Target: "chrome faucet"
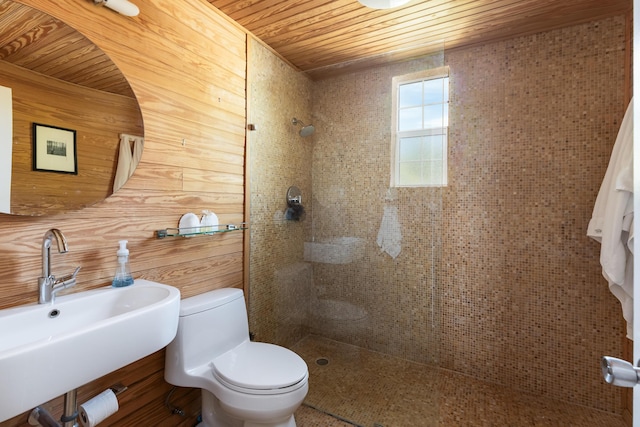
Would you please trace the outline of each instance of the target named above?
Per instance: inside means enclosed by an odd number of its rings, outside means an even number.
[[[58,250],[59,254],[68,252],[68,248],[66,239],[60,230],[54,228],[47,231],[43,237],[42,248],[42,277],[38,278],[39,294],[39,304],[53,303],[56,293],[61,290],[72,287],[76,285],[76,276],[81,267],[77,267],[75,271],[71,274],[58,279],[51,273],[50,250],[52,244],[52,240],[56,240]]]

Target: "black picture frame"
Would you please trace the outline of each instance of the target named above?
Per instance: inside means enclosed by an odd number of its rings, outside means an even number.
[[[33,170],[38,171],[53,172],[78,175],[76,141],[76,132],[75,130],[37,123],[33,123],[32,131],[33,137]]]

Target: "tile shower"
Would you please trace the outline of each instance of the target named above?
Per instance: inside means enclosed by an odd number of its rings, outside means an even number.
[[[625,17],[614,18],[449,52],[443,58],[452,71],[449,141],[449,184],[446,188],[398,189],[389,193],[391,77],[432,67],[443,59],[435,56],[314,82],[295,72],[257,43],[250,49],[249,120],[258,130],[249,134],[251,246],[249,304],[251,327],[257,339],[291,347],[310,334],[451,371],[490,383],[604,411],[620,413],[620,391],[602,383],[598,365],[601,354],[620,356],[624,334],[619,306],[600,275],[597,244],[586,238],[586,227],[625,107]],[[395,259],[381,252],[375,242],[385,204],[397,205],[402,232],[402,253]],[[284,221],[285,193],[291,184],[301,188],[307,218],[300,222]],[[338,245],[327,250],[334,255],[339,248],[350,263],[314,262],[309,243]],[[302,139],[290,122],[293,117],[315,124],[315,135]],[[327,314],[339,304],[336,313],[345,313],[347,322]],[[336,244],[335,237],[353,238]]]

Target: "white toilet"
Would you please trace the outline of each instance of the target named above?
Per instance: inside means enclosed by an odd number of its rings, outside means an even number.
[[[242,289],[225,288],[204,293],[181,301],[177,336],[166,348],[165,380],[172,385],[202,389],[202,427],[295,427],[294,413],[304,399],[308,391],[308,370],[305,361],[295,353],[280,346],[250,341],[246,308]]]

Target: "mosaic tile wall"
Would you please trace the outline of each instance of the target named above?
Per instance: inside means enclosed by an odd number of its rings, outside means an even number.
[[[441,363],[445,367],[499,383],[512,383],[518,388],[606,410],[618,407],[618,391],[603,383],[598,366],[602,354],[621,354],[624,333],[620,305],[609,292],[598,263],[600,245],[586,237],[586,229],[626,105],[624,98],[624,17],[620,17],[450,54],[448,60],[454,70],[450,158],[452,190],[445,193],[445,229],[454,231],[443,247],[443,312],[447,313]]]
[[[439,318],[437,314],[436,271],[441,245],[442,191],[434,188],[389,190],[391,118],[391,80],[393,76],[443,66],[444,58],[441,52],[422,60],[313,83],[314,117],[318,130],[313,153],[313,198],[314,240],[320,244],[341,237],[359,238],[364,244],[359,249],[357,261],[337,264],[313,262],[313,292],[311,296],[310,322],[311,332],[374,350],[428,363],[437,363]],[[377,243],[378,233],[391,232],[383,225],[384,207],[396,209],[402,236],[400,255],[395,258],[381,251]],[[346,306],[340,314],[330,308],[338,305]]]
[[[251,242],[249,302],[250,327],[257,340],[290,345],[301,339],[307,331],[304,327],[307,311],[307,297],[309,293],[310,277],[305,277],[305,267],[302,263],[304,244],[309,239],[311,227],[311,214],[307,215],[303,221],[288,221],[283,218],[287,207],[286,194],[289,187],[295,185],[301,190],[303,206],[311,213],[311,168],[313,140],[314,136],[303,138],[298,134],[299,129],[292,125],[291,120],[295,117],[305,122],[311,122],[311,88],[309,79],[293,70],[258,43],[252,43],[249,52],[249,86],[250,108],[248,122],[256,125],[257,130],[248,133],[250,172],[250,236]]]
[[[420,362],[432,363],[479,379],[607,411],[619,411],[621,391],[602,383],[598,360],[603,353],[620,357],[624,333],[619,305],[602,279],[598,262],[599,245],[584,235],[624,109],[624,18],[616,18],[485,45],[314,83],[301,77],[258,45],[251,52],[251,109],[249,119],[259,130],[250,134],[251,204],[250,322],[258,339],[290,345],[309,331],[351,344]],[[399,189],[389,193],[391,77],[441,65],[443,60],[451,69],[450,165],[449,186],[443,189]],[[396,207],[402,232],[402,251],[396,259],[381,251],[376,242],[385,207]],[[294,184],[301,187],[308,217],[298,224],[281,220],[286,189]],[[310,138],[300,138],[290,123],[292,116],[314,123],[317,132]]]
[[[430,189],[398,189],[394,201],[385,201],[389,178],[389,144],[391,77],[432,66],[426,59],[317,82],[313,86],[313,113],[318,130],[313,151],[314,239],[351,235],[366,241],[360,262],[335,265],[314,262],[312,298],[343,300],[365,309],[369,319],[358,332],[348,327],[322,330],[321,322],[312,326],[312,331],[367,348],[421,362],[438,362],[441,366],[485,380],[608,411],[619,410],[620,391],[602,383],[598,358],[604,354],[620,355],[623,335],[620,309],[601,276],[598,261],[599,246],[584,235],[624,109],[624,21],[622,17],[452,52],[444,52],[451,74],[450,165],[449,186],[441,191]],[[376,242],[385,204],[397,206],[402,232],[402,252],[395,260],[379,251]]]

